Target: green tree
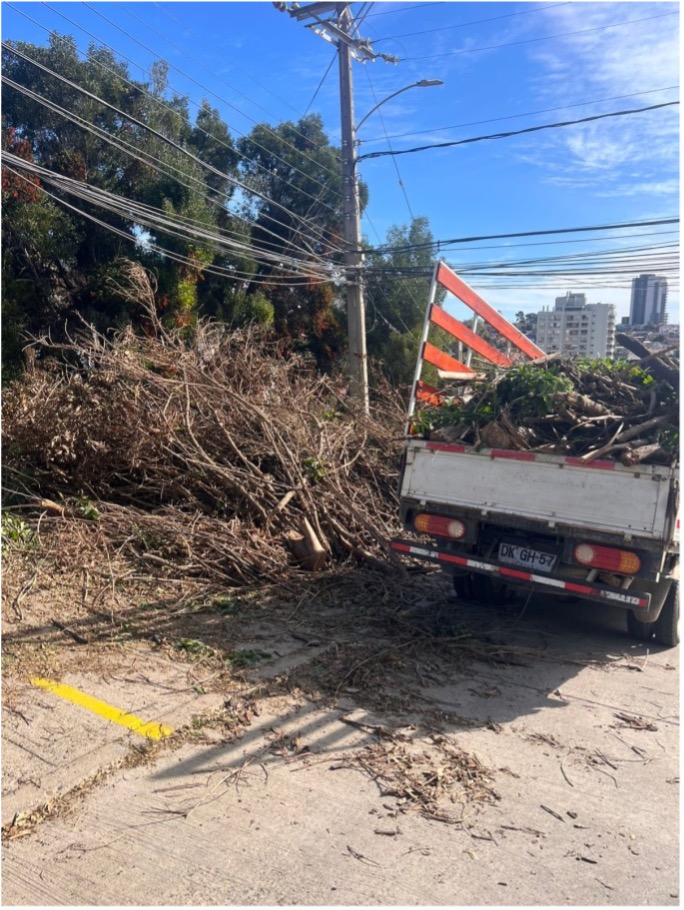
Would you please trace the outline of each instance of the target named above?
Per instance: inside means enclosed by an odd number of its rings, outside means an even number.
[[[519,310],[516,314],[514,324],[521,332],[533,341],[536,341],[537,317],[537,313],[525,313]]]
[[[343,243],[343,219],[342,176],[339,149],[331,144],[318,115],[311,114],[295,123],[286,121],[275,128],[260,123],[237,144],[242,157],[240,167],[244,183],[255,192],[246,209],[253,222],[252,238],[257,258],[259,249],[318,264],[321,259],[333,263],[341,263]],[[295,273],[285,260],[282,264],[261,259],[254,276],[264,283],[250,287],[250,293],[259,286],[274,306],[274,325],[277,332],[296,346],[313,354],[319,366],[327,369],[340,354],[345,344],[345,326],[334,304],[335,296],[333,285],[314,280],[304,282],[300,273],[295,284],[291,279]],[[365,208],[368,197],[367,187],[363,182],[360,186],[360,205]]]
[[[234,145],[227,126],[216,109],[212,108],[206,99],[202,103],[196,117],[195,124],[189,134],[188,141],[195,154],[214,169],[205,176],[209,198],[222,203],[221,219],[218,223],[227,224],[230,217],[222,201],[233,194],[235,184],[232,179],[236,174],[239,157]]]
[[[48,326],[60,319],[69,306],[71,289],[70,275],[75,249],[81,237],[79,227],[69,215],[42,192],[40,179],[23,176],[12,168],[2,166],[2,363],[4,377],[18,367],[27,337],[38,335]],[[30,143],[18,137],[16,129],[2,129],[2,148],[28,161],[34,160]]]
[[[417,217],[409,226],[396,226],[389,229],[384,247],[389,249],[386,253],[367,252],[366,258],[369,269],[366,281],[366,300],[368,325],[367,343],[369,354],[381,360],[389,377],[396,383],[409,383],[413,376],[422,326],[425,315],[434,263],[432,243],[433,238],[427,217]],[[443,299],[444,291],[438,299]]]
[[[295,123],[286,121],[273,128],[264,124],[257,124],[249,135],[239,140],[238,149],[242,156],[241,169],[244,181],[256,194],[248,206],[254,222],[253,239],[258,246],[306,259],[324,255],[328,258],[341,243],[343,233],[340,152],[329,141],[319,116],[311,114]],[[275,274],[277,266],[264,264],[260,268],[260,274]],[[364,184],[361,188],[361,205],[366,206],[367,192]]]
[[[132,80],[125,64],[118,62],[109,50],[92,45],[85,60],[80,57],[73,39],[53,34],[47,47],[9,41],[2,54],[3,74],[22,89],[7,85],[3,97],[4,128],[18,141],[27,143],[32,160],[54,172],[162,210],[171,222],[192,221],[210,233],[229,226],[226,204],[233,190],[237,156],[227,126],[205,101],[193,125],[189,116],[187,99],[169,91],[166,63],[153,64],[149,82]],[[75,205],[102,224],[70,214],[66,220],[77,229],[66,232],[67,222],[57,220],[62,229],[49,237],[68,239],[69,250],[47,248],[44,258],[52,257],[44,282],[37,288],[45,329],[57,329],[71,313],[78,312],[103,329],[131,320],[130,307],[116,297],[105,279],[123,257],[136,258],[157,275],[159,305],[171,321],[189,325],[196,318],[204,269],[218,257],[217,249],[205,240],[178,236],[174,230],[136,228],[128,217],[50,187],[56,199]],[[43,245],[40,220],[59,209],[44,202],[39,210],[23,207],[21,221],[34,247]],[[23,279],[26,266],[12,237],[11,255],[3,255],[3,278],[11,283]],[[3,232],[12,228],[13,210],[3,206]],[[60,293],[59,321],[55,316],[55,293]],[[20,310],[25,306],[15,295],[9,303]],[[154,244],[167,248],[172,255],[155,253]],[[223,256],[221,264],[230,263],[230,256]]]

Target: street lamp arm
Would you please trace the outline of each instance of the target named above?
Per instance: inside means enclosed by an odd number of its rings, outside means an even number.
[[[444,84],[442,80],[421,80],[417,82],[404,87],[394,92],[386,97],[373,107],[359,122],[355,128],[355,132],[357,132],[365,121],[380,107],[398,95],[415,87],[426,87],[440,85]]]

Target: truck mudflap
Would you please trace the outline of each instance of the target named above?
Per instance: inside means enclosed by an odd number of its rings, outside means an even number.
[[[512,583],[522,584],[526,583],[557,593],[561,592],[596,601],[603,601],[627,608],[648,610],[651,598],[650,594],[641,592],[635,594],[586,583],[582,583],[516,569],[479,558],[461,556],[427,546],[400,539],[390,541],[391,548],[398,553],[448,566],[453,566],[481,573],[499,576],[503,580],[508,580]]]

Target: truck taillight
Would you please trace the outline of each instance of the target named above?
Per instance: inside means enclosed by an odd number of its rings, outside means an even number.
[[[630,551],[583,543],[574,548],[574,557],[577,562],[584,566],[610,571],[619,574],[635,575],[641,567],[641,561],[638,555]]]
[[[431,535],[449,537],[455,539],[460,539],[464,537],[466,533],[466,526],[461,520],[425,513],[420,513],[414,517],[414,526],[417,531]]]

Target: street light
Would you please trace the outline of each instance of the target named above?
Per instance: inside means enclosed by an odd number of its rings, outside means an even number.
[[[443,85],[443,81],[438,79],[429,80],[424,79],[406,86],[396,91],[385,98],[373,107],[359,122],[354,129],[357,133],[362,124],[381,106],[398,95],[415,87],[429,87]]]
[[[354,126],[351,64],[349,48],[341,43],[339,47],[341,118],[341,136],[344,212],[345,261],[347,284],[346,294],[347,298],[348,338],[352,396],[360,400],[364,413],[368,414],[368,384],[365,312],[362,269],[364,260],[362,246],[356,148],[357,144],[356,133],[361,126],[379,107],[403,92],[416,87],[428,87],[444,84],[441,80],[421,80],[406,86],[392,93],[377,104]],[[346,9],[341,21],[347,29],[349,13]]]

